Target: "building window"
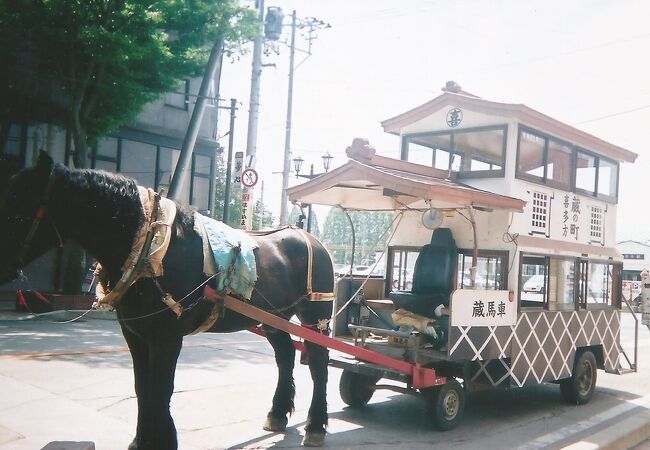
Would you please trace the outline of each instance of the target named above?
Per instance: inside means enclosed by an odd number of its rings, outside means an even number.
[[[96,147],[94,148],[92,153],[93,157],[91,163],[91,167],[94,169],[98,169],[116,173],[119,171],[118,163],[119,161],[119,153],[120,143],[118,138],[112,137],[107,137],[99,140]]]
[[[625,259],[632,260],[643,260],[645,259],[645,255],[643,254],[623,254],[623,258]]]
[[[496,126],[446,132],[422,133],[403,136],[402,145],[402,160],[433,167],[441,170],[457,172],[459,177],[483,177],[504,176],[505,151],[507,126]]]
[[[189,111],[190,80],[186,78],[179,87],[179,91],[166,93],[165,98],[165,106],[181,109],[185,111]]]
[[[572,149],[569,145],[531,130],[520,128],[518,138],[517,177],[560,188],[566,190],[570,189]]]
[[[122,140],[122,148],[119,172],[126,176],[135,179],[139,185],[146,187],[155,188],[155,177],[157,153],[157,147],[151,144],[123,139]]]
[[[211,181],[212,177],[212,158],[198,154],[194,154],[192,162],[192,181],[190,187],[190,203],[200,211],[205,213],[209,213],[211,203],[210,199],[212,194],[212,185]]]

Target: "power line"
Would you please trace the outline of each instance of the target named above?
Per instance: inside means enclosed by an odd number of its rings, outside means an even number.
[[[650,105],[646,105],[640,107],[614,113],[599,117],[578,122],[572,124],[574,125],[578,125],[597,121],[626,114],[638,111],[645,109],[650,108]]]

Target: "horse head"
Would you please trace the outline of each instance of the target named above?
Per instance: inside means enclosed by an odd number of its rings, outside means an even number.
[[[54,183],[54,163],[51,157],[45,152],[41,151],[35,166],[16,171],[18,166],[12,166],[11,160],[0,160],[0,187],[3,192],[0,202],[0,285],[16,278],[20,270],[28,263],[46,252],[57,242],[58,236],[53,223],[46,212],[47,200]]]

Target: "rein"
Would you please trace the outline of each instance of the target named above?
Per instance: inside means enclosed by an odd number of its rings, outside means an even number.
[[[37,209],[34,218],[22,245],[20,252],[17,259],[18,267],[22,268],[24,265],[24,261],[31,246],[32,241],[38,230],[41,223],[45,216],[47,210],[46,206],[50,199],[54,185],[55,179],[55,169],[53,164],[49,174],[48,182],[40,205]],[[52,225],[59,241],[59,247],[63,246],[61,235],[53,221]]]

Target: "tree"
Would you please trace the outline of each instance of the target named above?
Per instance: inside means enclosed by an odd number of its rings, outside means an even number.
[[[355,264],[374,264],[376,256],[374,250],[383,250],[390,232],[386,231],[392,223],[393,215],[387,212],[350,212],[355,234],[355,245],[354,260]],[[352,237],[352,230],[345,213],[338,208],[332,208],[325,219],[321,239],[332,255],[335,264],[349,264],[351,259]]]
[[[223,217],[223,213],[225,202],[226,175],[227,171],[226,163],[222,154],[217,157],[216,181],[215,179],[214,218],[217,220],[221,221]],[[229,204],[229,219],[227,225],[228,225],[234,228],[240,228],[240,222],[242,206],[242,202],[241,191],[237,189],[232,189]]]
[[[257,200],[254,207],[253,211],[252,224],[252,229],[257,230],[272,226],[274,218],[270,209],[268,209],[266,205],[261,202],[261,200]]]
[[[85,167],[89,148],[102,136],[135,118],[143,106],[168,91],[175,89],[180,80],[201,74],[210,51],[210,44],[223,35],[231,50],[237,47],[258,30],[256,12],[238,7],[237,0],[84,0],[16,0],[11,2],[0,2],[0,91],[3,101],[0,110],[0,148],[4,143],[9,124],[30,121],[50,123],[66,127],[72,134],[75,150],[75,165]]]

